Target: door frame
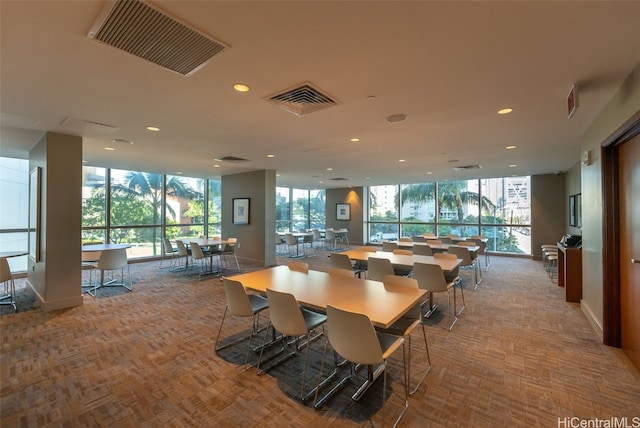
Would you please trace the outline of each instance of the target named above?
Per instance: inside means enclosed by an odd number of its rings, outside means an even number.
[[[640,134],[640,111],[635,114],[621,126],[608,138],[601,145],[603,205],[603,343],[610,346],[621,347],[621,312],[620,289],[620,254],[618,237],[621,229],[620,224],[619,186],[618,178],[619,170],[619,149],[620,145]]]

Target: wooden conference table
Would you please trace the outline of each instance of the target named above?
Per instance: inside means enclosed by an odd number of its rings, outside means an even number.
[[[282,292],[293,294],[298,302],[315,309],[324,310],[330,305],[346,310],[366,314],[375,326],[383,328],[388,328],[411,308],[425,298],[427,291],[398,285],[385,285],[381,282],[343,276],[331,275],[325,272],[311,270],[308,274],[291,270],[286,266],[279,266],[232,276],[233,280],[240,281],[246,288],[260,292],[265,292],[267,288]]]
[[[391,264],[404,267],[412,267],[415,262],[439,265],[445,273],[450,273],[456,270],[461,264],[461,259],[442,259],[431,256],[419,255],[411,255],[395,254],[391,252],[376,251],[376,252],[353,249],[351,250],[340,252],[342,254],[346,254],[351,260],[358,261],[367,261],[370,257],[390,259]]]
[[[389,241],[389,242],[397,244],[399,248],[412,248],[415,246],[429,246],[435,252],[447,252],[450,246],[457,246],[457,244],[444,244],[446,243],[438,244],[431,244],[424,242],[400,241]],[[476,245],[472,246],[465,246],[469,251],[474,258],[480,249],[480,247]]]

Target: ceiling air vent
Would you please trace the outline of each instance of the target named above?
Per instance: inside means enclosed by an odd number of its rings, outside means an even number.
[[[337,177],[335,178],[329,178],[329,180],[336,181],[346,181],[349,179],[341,177]]]
[[[318,111],[338,104],[338,102],[327,95],[321,92],[308,83],[304,84],[269,97],[267,99],[287,111],[300,117],[312,112]]]
[[[456,171],[461,171],[470,170],[481,169],[481,165],[467,165],[463,166],[457,166],[453,168]]]
[[[225,156],[221,157],[215,158],[215,160],[219,161],[235,163],[239,163],[243,162],[248,161],[248,159],[232,156]]]
[[[192,74],[203,66],[215,55],[225,50],[227,46],[198,31],[144,2],[137,0],[119,0],[115,2],[108,2],[89,32],[88,37],[119,49],[185,76]]]

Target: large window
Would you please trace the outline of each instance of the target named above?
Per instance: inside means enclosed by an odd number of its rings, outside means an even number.
[[[205,234],[213,235],[221,235],[220,181],[188,177],[148,173],[144,172],[87,167],[83,167],[83,242],[97,242],[128,243],[132,245],[128,253],[131,258],[155,256],[161,254],[161,240],[163,236],[185,239]]]
[[[418,235],[429,232],[442,236],[449,234],[468,236],[481,234],[489,238],[488,249],[492,251],[530,254],[530,177],[508,177],[479,180],[451,181],[380,186],[372,186],[369,190],[369,233],[371,242],[390,240]]]
[[[0,201],[0,247],[4,251],[23,251],[28,248],[29,172],[29,162],[26,160],[6,158],[0,158]],[[25,271],[27,267],[27,256],[10,257],[8,261],[12,272]]]
[[[315,228],[324,229],[325,225],[325,195],[326,193],[324,189],[314,190],[308,190],[283,187],[276,187],[276,232],[295,232]]]

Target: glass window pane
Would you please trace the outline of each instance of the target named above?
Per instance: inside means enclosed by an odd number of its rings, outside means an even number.
[[[106,191],[106,169],[97,167],[83,166],[82,171],[82,228],[101,227],[106,227],[106,201],[105,197]]]
[[[26,251],[28,247],[29,191],[29,164],[28,160],[8,158],[0,158],[0,194],[3,202],[9,201],[12,203],[0,203],[0,229],[8,230],[15,229],[22,229],[0,234],[0,247],[4,251]],[[8,258],[9,265],[12,272],[22,272],[27,270],[27,256]]]
[[[309,207],[309,191],[301,189],[292,189],[293,198],[292,211],[292,221],[291,230],[296,232],[308,229]]]
[[[190,177],[166,175],[166,212],[167,224],[181,224],[185,225],[194,224],[204,224],[204,189],[205,183],[204,179]],[[204,229],[202,227],[202,234]]]
[[[419,235],[422,235],[426,233],[435,233],[435,224],[418,224],[404,223],[400,226],[402,226],[402,230],[401,237],[411,237]]]
[[[435,222],[435,212],[436,206],[435,202],[436,190],[436,183],[416,183],[412,184],[401,185],[400,189],[402,205],[401,206],[401,218],[403,222]]]
[[[222,223],[221,218],[222,218],[221,195],[221,180],[209,180],[208,221],[208,236],[212,237],[217,236],[222,236]]]
[[[276,232],[286,232],[290,231],[290,210],[289,199],[290,189],[285,187],[276,187]]]
[[[111,243],[127,243],[131,244],[131,248],[127,249],[127,256],[131,259],[150,257],[156,256],[161,254],[161,231],[160,227],[134,227],[130,228],[117,228],[111,229]]]
[[[489,208],[481,198],[479,193],[478,180],[469,180],[465,181],[447,181],[438,183],[438,221],[442,223],[453,223],[457,224],[472,223],[478,223],[479,219],[480,204],[484,210]],[[439,234],[442,235],[443,231],[439,230]]]
[[[370,223],[370,235],[369,242],[380,242],[390,240],[399,240],[399,227],[398,223]]]
[[[369,205],[370,209],[370,221],[396,221],[399,219],[398,212],[398,186],[394,185],[385,185],[383,186],[374,186],[370,187],[369,197],[370,197]]]
[[[325,229],[326,219],[326,193],[324,189],[319,190],[312,190],[309,192],[310,202],[310,229]]]
[[[110,220],[113,226],[153,225],[161,223],[162,185],[162,175],[132,171],[118,170],[111,170]]]

